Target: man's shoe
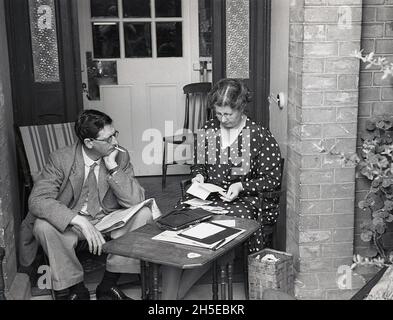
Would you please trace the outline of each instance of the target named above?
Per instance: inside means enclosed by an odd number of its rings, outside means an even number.
[[[96,299],[99,300],[133,300],[133,299],[125,295],[117,286],[113,286],[108,289],[104,290],[99,286],[98,286],[96,290]]]
[[[55,292],[55,299],[58,300],[90,300],[90,294],[87,288],[85,287],[76,291],[77,290],[74,291],[67,289]]]
[[[85,286],[83,290],[73,291],[75,292],[70,292],[68,299],[69,300],[90,300],[90,294],[87,288]]]

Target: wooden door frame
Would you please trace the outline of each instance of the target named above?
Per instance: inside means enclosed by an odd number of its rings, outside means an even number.
[[[271,9],[271,0],[250,0],[250,79],[249,77],[250,88],[253,92],[253,100],[250,106],[250,113],[254,116],[254,120],[262,124],[265,128],[269,128],[269,105],[268,98],[270,91],[270,41]],[[212,48],[213,84],[219,80],[226,77],[226,23],[225,19],[226,13],[226,9],[225,0],[212,0],[212,12],[213,44]]]
[[[29,99],[33,96],[33,90],[30,84],[33,82],[34,74],[29,70],[33,70],[33,64],[32,57],[26,61],[24,54],[20,54],[17,49],[18,40],[15,35],[15,29],[17,25],[22,25],[18,32],[23,32],[23,36],[28,42],[25,46],[31,49],[29,17],[28,6],[27,0],[24,2],[18,2],[14,0],[5,0],[6,21],[8,45],[10,61],[10,69],[14,118],[15,125],[25,125],[42,124],[33,119],[33,114],[27,111],[32,109],[34,102]],[[58,43],[59,61],[69,62],[74,66],[74,70],[64,70],[63,65],[60,64],[60,73],[64,83],[65,121],[74,121],[77,113],[83,109],[81,72],[79,38],[77,6],[77,0],[55,0],[56,4],[56,11]],[[21,85],[21,80],[25,81],[26,85]],[[27,110],[22,106],[30,106]],[[19,91],[23,86],[23,92]]]

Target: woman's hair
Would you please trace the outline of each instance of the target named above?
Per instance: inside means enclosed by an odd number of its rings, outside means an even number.
[[[93,139],[97,138],[98,134],[106,125],[110,125],[113,121],[109,116],[102,112],[95,110],[89,109],[91,110],[85,110],[81,112],[78,118],[75,123],[75,132],[80,141],[83,143],[84,139],[89,138]]]
[[[251,101],[251,95],[250,91],[243,81],[236,79],[224,78],[226,79],[222,79],[215,84],[209,93],[208,98],[210,108],[214,108],[216,106],[228,106],[235,110],[239,110],[243,111],[247,104],[247,103]]]

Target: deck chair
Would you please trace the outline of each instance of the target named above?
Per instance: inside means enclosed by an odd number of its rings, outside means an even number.
[[[21,192],[22,204],[22,216],[24,217],[27,213],[27,201],[35,180],[36,180],[47,162],[50,153],[60,148],[71,145],[77,140],[74,130],[74,125],[73,121],[68,123],[63,123],[42,125],[22,126],[15,126],[15,130],[16,148],[21,172],[22,188]]]
[[[16,149],[19,165],[21,182],[21,214],[22,218],[26,217],[28,210],[28,198],[35,182],[48,160],[50,153],[60,148],[71,145],[77,140],[74,130],[74,122],[64,123],[42,125],[22,126],[15,126]],[[49,264],[46,255],[43,254],[44,263]],[[54,299],[54,291],[51,290],[52,299]]]
[[[189,144],[191,153],[193,150],[193,146],[195,139],[195,133],[197,129],[201,128],[205,121],[212,118],[212,113],[208,108],[208,104],[207,97],[208,93],[211,89],[212,84],[209,82],[202,82],[198,83],[192,83],[183,87],[183,91],[186,97],[185,102],[185,115],[182,134],[173,136],[163,137],[163,141],[164,145],[163,149],[162,172],[162,188],[164,189],[166,185],[167,166],[182,164],[189,164],[188,162],[193,160],[192,153],[189,158],[190,159],[168,159],[169,147],[171,144],[176,146]]]
[[[278,189],[273,191],[267,191],[259,193],[258,197],[262,207],[262,205],[266,199],[272,199],[277,205],[278,211],[281,206],[281,200],[283,195],[284,195],[286,191],[282,186]],[[246,299],[249,299],[248,269],[248,245],[245,241],[243,248],[243,266],[244,280],[244,284]],[[265,248],[273,248],[274,238],[276,236],[276,232],[277,224],[275,223],[274,225],[264,226],[264,234],[267,240]],[[191,179],[187,179],[180,182],[182,198],[183,200],[186,194],[186,191],[191,184]],[[285,159],[281,158],[280,162],[281,166],[281,183],[282,179],[284,170]]]

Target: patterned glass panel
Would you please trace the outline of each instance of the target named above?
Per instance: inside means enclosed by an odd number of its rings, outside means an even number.
[[[157,57],[182,57],[182,22],[156,22],[157,28]]]
[[[155,0],[155,5],[156,17],[181,17],[182,15],[181,4],[181,0]]]
[[[117,0],[90,0],[91,16],[92,17],[118,17],[118,5]]]
[[[54,0],[29,0],[30,26],[32,46],[33,65],[35,82],[57,82],[60,80],[59,69],[59,63],[57,37],[56,21],[56,17]]]
[[[227,57],[226,76],[232,78],[249,79],[249,28],[250,30],[249,21],[249,0],[226,0],[226,53]]]
[[[152,56],[151,33],[151,24],[142,22],[131,22],[129,23],[124,23],[124,28],[125,50],[125,55],[127,58],[150,57]]]
[[[150,0],[123,0],[123,16],[126,18],[136,18],[151,17],[150,2]]]
[[[93,36],[94,58],[120,58],[119,30],[119,26],[118,23],[112,22],[94,22],[92,26]]]

